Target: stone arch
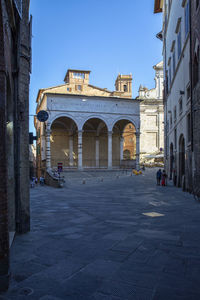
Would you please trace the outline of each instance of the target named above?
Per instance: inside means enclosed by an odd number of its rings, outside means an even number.
[[[108,153],[107,149],[108,141],[107,143],[108,137],[108,129],[107,125],[102,118],[96,118],[91,117],[93,118],[87,118],[87,119],[83,125],[82,130],[82,151],[83,167],[86,168],[92,168],[107,167]]]
[[[83,130],[83,127],[86,122],[91,119],[98,119],[105,123],[105,124],[107,128],[107,130],[109,130],[109,126],[107,118],[104,117],[104,116],[97,114],[93,114],[91,115],[90,115],[85,118],[84,119],[80,124],[80,128],[82,128],[79,130]]]
[[[135,167],[136,161],[136,128],[133,122],[129,119],[120,117],[114,124],[112,130],[112,160],[113,166],[118,167],[116,166],[124,165],[127,167]]]
[[[136,133],[139,132],[139,125],[135,123],[137,123],[136,120],[128,116],[121,116],[113,120],[112,124],[111,125],[111,130],[113,130],[113,128],[118,121],[126,120],[133,124],[136,130]]]
[[[51,165],[53,170],[57,169],[58,164],[62,164],[63,170],[66,168],[72,168],[77,167],[78,161],[78,127],[75,121],[71,117],[65,116],[58,116],[57,114],[57,118],[55,118],[51,124],[50,146],[51,152]]]
[[[80,130],[80,126],[78,120],[77,121],[76,117],[72,116],[71,114],[65,113],[59,113],[61,114],[56,114],[55,116],[50,118],[47,122],[50,124],[50,129],[52,125],[55,120],[59,118],[64,117],[71,119],[76,125],[78,129],[79,130]]]

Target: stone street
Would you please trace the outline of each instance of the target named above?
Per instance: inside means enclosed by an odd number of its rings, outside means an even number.
[[[193,196],[173,187],[171,183],[167,187],[155,186],[155,169],[145,170],[144,175],[132,176],[123,174],[107,176],[102,180],[97,178],[91,179],[84,184],[79,180],[76,184],[68,179],[65,188],[57,189],[45,186],[39,186],[31,189],[31,232],[20,236],[16,236],[11,249],[11,284],[8,292],[0,296],[0,299],[24,299],[57,300],[61,299],[116,300],[136,299],[145,300],[177,300],[175,299],[194,300],[200,299],[200,236],[199,232],[200,224],[200,203],[195,202]]]

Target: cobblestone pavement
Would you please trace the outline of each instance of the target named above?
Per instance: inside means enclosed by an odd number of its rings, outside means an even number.
[[[151,299],[158,300],[196,300],[200,298],[200,203],[195,202],[192,196],[171,185],[165,187],[155,186],[155,170],[146,170],[145,175],[133,176],[115,176],[107,177],[103,182],[91,181],[84,184],[77,183],[61,189],[56,189],[44,186],[31,189],[31,206],[32,220],[30,233],[16,237],[11,250],[11,285],[8,292],[0,296],[0,299],[24,299],[57,300],[61,299],[104,300],[136,299],[145,300]]]

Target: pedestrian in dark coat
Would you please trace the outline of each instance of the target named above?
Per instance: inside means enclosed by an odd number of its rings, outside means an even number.
[[[157,181],[157,185],[160,185],[161,177],[162,174],[161,169],[159,169],[156,174]]]

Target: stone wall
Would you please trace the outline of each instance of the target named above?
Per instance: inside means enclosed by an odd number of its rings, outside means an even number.
[[[29,197],[29,154],[28,133],[29,105],[28,101],[29,95],[30,52],[30,39],[31,39],[29,23],[29,0],[24,0],[23,2],[21,15],[18,14],[14,1],[10,1],[0,0],[0,121],[0,137],[1,141],[0,146],[0,172],[1,176],[0,187],[0,209],[1,213],[0,222],[0,290],[4,290],[8,287],[9,271],[9,231],[16,231],[19,233],[27,232],[30,228]]]
[[[199,60],[197,74],[198,72],[198,80],[196,83],[194,76],[195,76],[194,72],[195,72],[194,68],[195,66],[194,62],[195,58],[195,53],[198,54],[198,46],[200,52],[200,4],[199,2],[199,7],[196,7],[196,1],[191,1],[191,20],[192,40],[191,42],[192,46],[192,56],[191,60],[192,64],[192,80],[193,78],[192,87],[192,94],[193,114],[193,118],[192,122],[193,128],[193,141],[194,163],[194,182],[198,189],[200,190],[200,55],[199,53],[198,62]]]

